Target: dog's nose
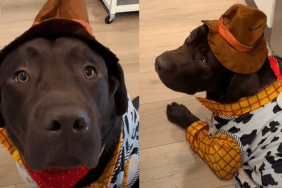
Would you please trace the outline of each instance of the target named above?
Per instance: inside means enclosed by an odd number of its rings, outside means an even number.
[[[88,116],[86,112],[81,109],[76,107],[68,108],[64,108],[60,107],[60,108],[51,109],[47,110],[50,111],[46,113],[45,121],[46,119],[45,129],[49,132],[58,132],[62,131],[66,132],[70,134],[77,133],[82,133],[86,132],[89,128],[90,121]]]
[[[166,60],[165,59],[165,58],[161,55],[156,58],[155,67],[156,72],[161,73],[165,73],[172,72],[174,70],[175,66],[174,64]]]

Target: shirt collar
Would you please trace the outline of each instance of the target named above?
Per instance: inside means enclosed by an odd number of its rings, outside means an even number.
[[[254,110],[268,103],[277,97],[280,92],[282,92],[282,83],[278,81],[276,81],[271,84],[267,86],[263,89],[257,94],[253,96],[240,99],[239,101],[231,104],[221,104],[217,102],[204,98],[196,97],[196,99],[216,116],[229,116],[237,117]]]

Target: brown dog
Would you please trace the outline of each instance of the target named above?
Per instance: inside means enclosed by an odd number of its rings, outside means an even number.
[[[65,168],[71,168],[82,163],[91,168],[97,166],[101,148],[110,133],[110,127],[102,126],[103,124],[110,125],[107,121],[113,121],[113,125],[121,121],[115,115],[114,94],[117,90],[117,83],[115,78],[108,75],[106,66],[104,60],[98,53],[93,51],[82,42],[73,38],[60,38],[54,41],[49,41],[45,39],[39,38],[26,43],[21,46],[9,54],[4,60],[1,66],[1,93],[3,111],[2,111],[5,122],[5,127],[13,142],[24,156],[26,161],[32,169],[39,171],[58,166]],[[117,134],[112,136],[113,143],[117,143],[120,126],[116,125],[117,130]],[[123,101],[126,106],[127,101]],[[108,92],[108,88],[112,88]],[[116,117],[112,119],[108,117]]]
[[[281,110],[274,97],[273,101],[268,103],[266,107],[262,107],[255,111],[246,113],[238,117],[228,117],[230,119],[224,119],[226,117],[214,116],[211,123],[202,122],[183,105],[174,102],[167,106],[167,116],[169,121],[178,125],[187,130],[186,137],[191,146],[205,161],[214,171],[213,166],[217,169],[217,176],[222,179],[229,179],[233,178],[236,187],[253,187],[258,186],[265,187],[272,185],[277,188],[282,185],[281,178],[282,169],[281,162],[282,151],[281,136]],[[175,91],[185,93],[191,95],[197,92],[206,91],[206,99],[214,104],[230,104],[235,103],[246,97],[256,97],[261,90],[266,87],[270,88],[275,81],[276,77],[271,68],[269,59],[267,57],[261,68],[256,72],[249,74],[240,74],[229,70],[220,63],[214,55],[209,46],[208,41],[208,37],[209,29],[206,25],[202,25],[191,32],[184,44],[175,50],[165,52],[156,58],[155,68],[162,82],[169,88]],[[224,162],[220,164],[220,159],[217,154],[224,158],[226,151],[219,151],[223,148],[235,153],[226,160],[234,164],[231,168],[228,162]],[[282,68],[282,58],[276,57],[278,64]],[[210,133],[211,127],[215,125],[217,132]],[[261,128],[256,128],[252,125],[261,126]],[[226,141],[226,135],[231,142]],[[240,137],[233,136],[240,133]],[[228,165],[228,170],[223,168]],[[203,143],[205,139],[208,143]],[[250,123],[249,127],[246,123]]]
[[[11,154],[16,161],[19,172],[23,179],[33,187],[47,188],[52,187],[114,187],[125,186],[132,187],[134,183],[138,187],[139,137],[139,119],[135,107],[138,108],[138,98],[132,103],[126,89],[123,70],[115,54],[96,40],[89,25],[86,7],[84,0],[48,0],[38,15],[32,27],[1,50],[0,55],[1,110],[0,115],[0,142]],[[130,169],[130,174],[125,173]]]
[[[198,92],[206,91],[207,100],[208,99],[225,104],[235,102],[244,97],[252,96],[260,91],[264,87],[272,82],[276,79],[270,66],[268,58],[265,62],[263,66],[259,71],[252,74],[240,74],[232,72],[219,63],[213,54],[208,44],[207,38],[209,30],[206,25],[202,25],[191,32],[185,41],[185,43],[176,50],[165,52],[156,58],[155,68],[162,82],[169,88],[175,91],[185,93],[192,95]],[[174,103],[167,106],[167,116],[170,121],[179,125],[186,129],[189,125],[198,120],[185,106]],[[282,58],[276,57],[281,68],[282,62]]]
[[[96,52],[91,49],[83,42],[74,38],[58,38],[55,42],[40,38],[26,43],[7,55],[1,66],[1,95],[3,120],[0,126],[4,126],[14,144],[22,154],[30,168],[39,171],[56,167],[65,168],[72,168],[83,164],[91,169],[92,178],[84,178],[84,182],[92,183],[97,179],[92,176],[99,177],[113,155],[119,139],[122,122],[121,109],[127,107],[127,98],[122,102],[124,107],[119,106],[115,104],[115,94],[127,95],[126,89],[118,91],[124,84],[123,76],[121,66],[115,68],[117,77],[109,74],[104,59]],[[101,149],[104,148],[103,154],[99,157]],[[121,105],[121,97],[118,101]]]

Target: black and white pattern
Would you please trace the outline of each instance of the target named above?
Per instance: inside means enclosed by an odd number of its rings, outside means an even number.
[[[131,187],[139,177],[139,118],[138,114],[131,101],[129,95],[128,96],[128,110],[123,116],[123,135],[122,148],[120,152],[119,159],[119,160],[114,171],[111,182],[109,188],[116,188],[121,187],[124,176],[124,167],[127,160],[129,159],[128,179],[127,181],[128,187]]]
[[[128,108],[127,112],[123,116],[123,131],[122,144],[117,164],[112,175],[111,183],[108,188],[117,188],[122,187],[123,180],[124,176],[124,169],[126,161],[129,159],[129,165],[127,183],[127,187],[130,188],[136,181],[139,177],[139,117],[137,112],[132,103],[128,93]],[[32,179],[29,175],[26,169],[17,162],[17,167],[20,174],[25,182],[33,188],[40,188]]]
[[[233,179],[235,187],[240,188],[282,188],[282,112],[276,101],[274,101],[254,111],[245,114],[237,118],[226,121],[226,119],[222,119],[218,117],[214,117],[213,120],[214,125],[218,128],[217,133],[225,133],[237,140],[238,146],[240,147],[242,159],[242,167],[235,175]]]

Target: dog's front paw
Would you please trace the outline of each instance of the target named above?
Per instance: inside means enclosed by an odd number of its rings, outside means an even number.
[[[183,105],[182,104],[180,105],[175,102],[171,103],[173,104],[167,106],[167,116],[169,121],[178,125],[184,128],[185,129],[187,129],[189,125],[190,125],[196,121],[197,121],[200,119],[195,116]]]

